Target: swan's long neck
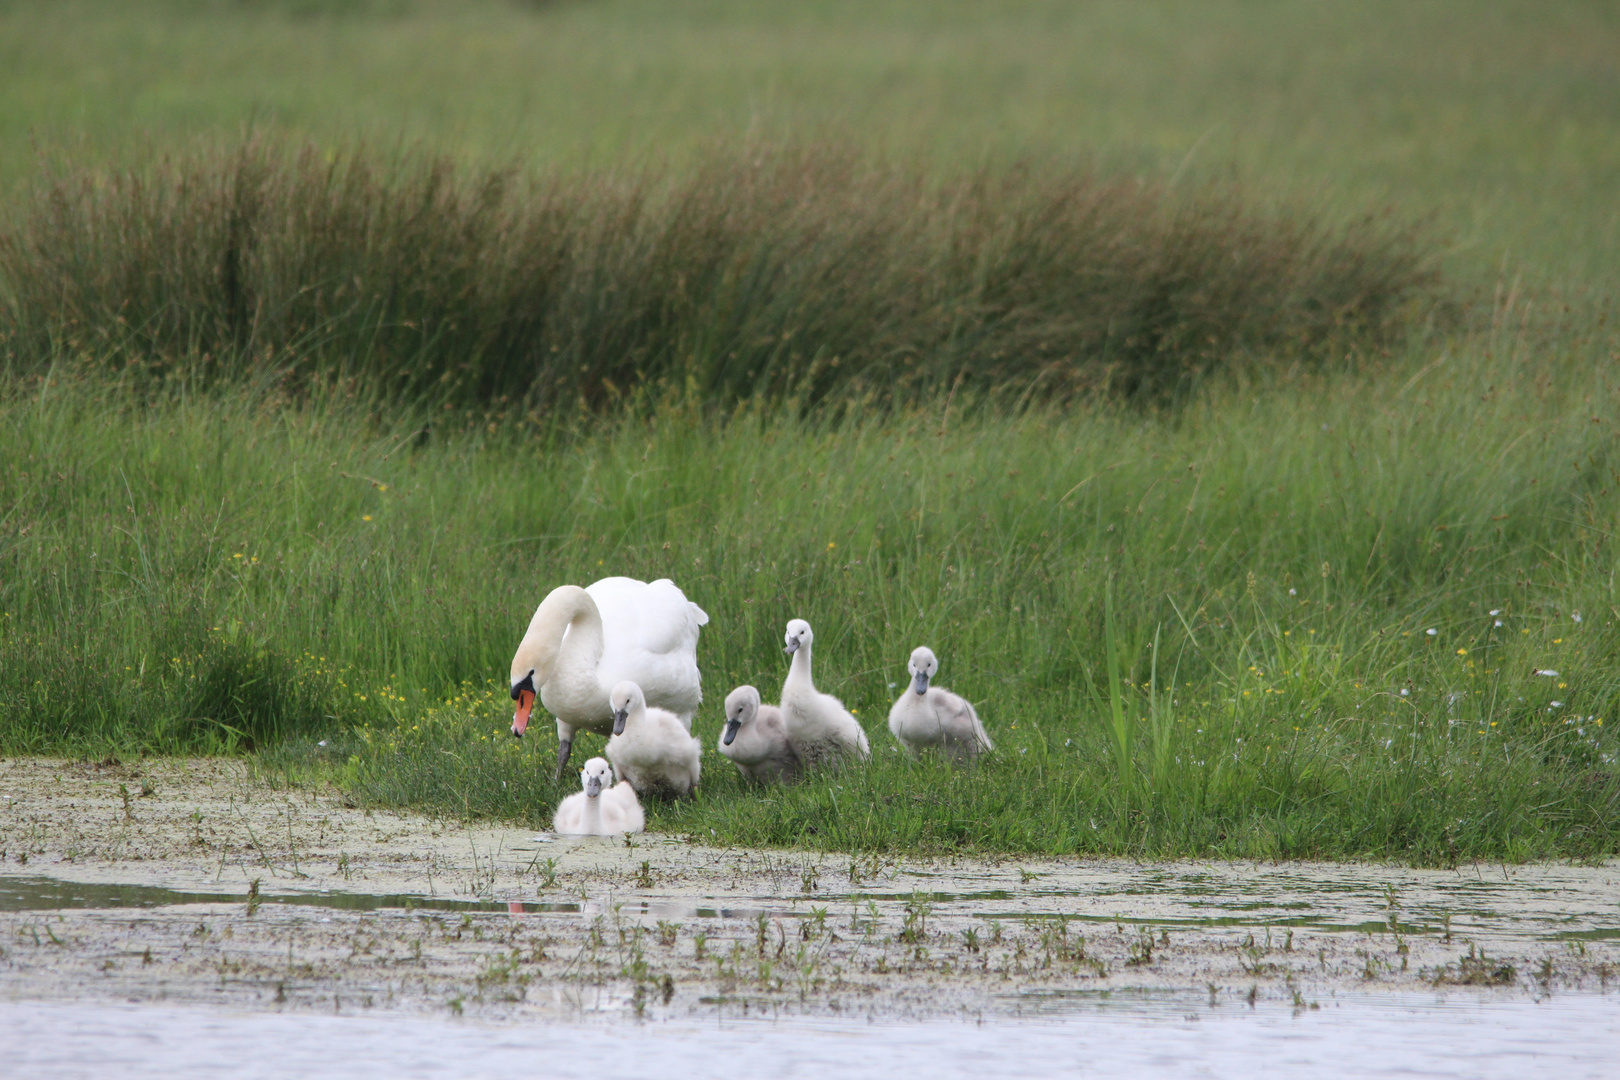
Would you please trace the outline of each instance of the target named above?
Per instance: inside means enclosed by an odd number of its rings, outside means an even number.
[[[513,664],[513,679],[519,679],[531,666],[546,708],[575,715],[605,713],[608,688],[601,686],[597,672],[604,648],[603,625],[597,605],[583,588],[562,585],[547,595],[534,616]]]
[[[788,678],[788,684],[801,685],[806,688],[813,688],[811,669],[811,648],[810,644],[803,644],[793,652]]]
[[[600,795],[593,797],[586,795],[585,806],[583,813],[582,826],[585,832],[592,834],[600,834],[602,827],[602,799]]]

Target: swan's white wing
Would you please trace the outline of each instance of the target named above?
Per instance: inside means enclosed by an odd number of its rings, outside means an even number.
[[[708,622],[708,615],[667,578],[647,583],[628,578],[617,577],[601,579],[586,588],[602,615],[604,650],[597,672],[604,688],[626,679],[634,681],[642,688],[648,704],[675,712],[688,728],[701,700],[701,682],[695,655],[700,628]]]

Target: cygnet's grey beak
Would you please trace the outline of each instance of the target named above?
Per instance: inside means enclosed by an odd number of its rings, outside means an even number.
[[[612,731],[614,735],[622,735],[627,719],[628,714],[627,710],[621,709],[615,712],[614,717],[614,722]]]
[[[799,638],[792,638],[787,641],[784,650],[785,653],[791,655],[796,651],[800,644]]]
[[[913,687],[916,694],[920,695],[925,695],[928,689],[929,675],[925,672],[916,672],[914,676],[914,683]]]
[[[723,744],[728,746],[731,745],[740,728],[740,720],[734,719],[728,719],[723,734]]]
[[[603,783],[601,777],[593,774],[587,777],[584,786],[584,791],[588,798],[595,798],[599,796],[602,790]]]

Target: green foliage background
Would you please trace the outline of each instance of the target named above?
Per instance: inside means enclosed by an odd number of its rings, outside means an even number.
[[[857,708],[879,748],[874,765],[776,792],[748,792],[712,753],[698,800],[651,809],[653,826],[734,842],[871,849],[1398,857],[1421,861],[1599,855],[1615,851],[1615,638],[1614,287],[1620,208],[1620,17],[1600,3],[1386,4],[229,4],[9,4],[0,8],[0,176],[24,214],[40,168],[122,164],[154,176],[164,159],[262,132],[328,147],[418,145],[476,167],[690,170],[711,146],[832,138],[872,160],[920,161],[942,178],[1027,158],[1165,186],[1232,185],[1258,214],[1302,208],[1334,227],[1383,208],[1432,230],[1448,316],[1420,309],[1391,341],[1327,368],[1274,353],[1163,412],[1080,397],[1060,407],[941,387],[898,408],[792,409],[712,401],[682,388],[539,424],[490,404],[402,401],[361,380],[199,380],[195,369],[131,371],[93,343],[56,341],[46,359],[12,350],[0,414],[0,743],[8,753],[256,752],[263,767],[384,803],[542,823],[556,800],[546,739],[510,740],[502,677],[521,626],[547,588],[608,573],[673,577],[710,612],[700,733],[712,745],[724,692],[746,680],[772,695],[784,670],[778,637],[789,616],[816,624],[818,682]],[[904,762],[881,725],[910,647],[926,642],[942,655],[941,682],[978,701],[998,751],[972,772]],[[1129,766],[1113,742],[1107,649],[1122,658]],[[1112,582],[1117,630],[1107,634],[1102,599]]]

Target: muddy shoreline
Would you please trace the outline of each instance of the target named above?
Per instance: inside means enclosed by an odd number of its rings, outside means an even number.
[[[152,760],[125,766],[26,758],[0,763],[0,999],[161,1002],[294,1011],[462,1014],[491,1019],[788,1014],[886,1017],[1038,1014],[1065,1001],[1136,995],[1320,1005],[1341,994],[1389,991],[1533,998],[1567,990],[1605,991],[1620,978],[1620,871],[1612,866],[1465,866],[1451,872],[1365,864],[892,859],[720,849],[657,836],[577,839],[349,807],[332,791],[271,788],[234,760]]]

